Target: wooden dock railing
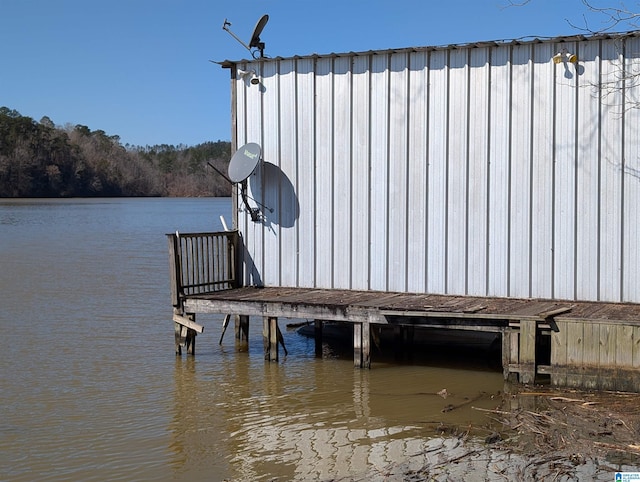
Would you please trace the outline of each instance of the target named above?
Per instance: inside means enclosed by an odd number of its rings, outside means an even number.
[[[225,231],[208,233],[179,233],[167,234],[168,240],[171,283],[171,299],[174,307],[179,307],[185,296],[208,293],[238,287],[241,283],[238,269],[239,265],[239,247],[240,237],[238,231]]]

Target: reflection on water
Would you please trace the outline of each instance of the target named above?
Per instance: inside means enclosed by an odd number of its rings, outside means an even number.
[[[328,356],[318,360],[313,357],[313,343],[294,332],[284,332],[289,354],[279,364],[264,362],[259,332],[250,339],[250,353],[233,353],[233,340],[226,339],[221,363],[209,363],[206,359],[214,355],[219,327],[217,321],[207,335],[208,342],[199,341],[200,351],[196,357],[177,358],[174,375],[175,402],[171,427],[174,473],[180,476],[198,477],[215,472],[220,479],[247,480],[327,480],[334,478],[356,476],[374,468],[382,473],[387,465],[406,461],[420,452],[442,424],[473,425],[479,428],[486,423],[486,418],[472,407],[494,408],[497,402],[491,398],[503,389],[502,374],[495,371],[433,368],[426,366],[375,362],[372,370],[355,369],[351,359],[332,352],[331,347],[324,346]],[[259,320],[252,319],[254,328]]]
[[[0,480],[22,481],[43,480],[320,480],[354,476],[401,461],[421,451],[440,424],[481,426],[487,421],[472,406],[494,408],[491,395],[503,389],[501,372],[450,363],[469,356],[461,351],[452,359],[430,356],[417,357],[412,364],[397,365],[392,358],[374,353],[372,370],[354,369],[350,348],[326,345],[323,359],[315,359],[313,341],[283,327],[286,321],[280,320],[289,354],[276,364],[263,361],[260,320],[252,319],[248,351],[237,352],[231,327],[220,347],[221,317],[198,318],[208,328],[198,339],[196,357],[174,355],[165,232],[219,230],[221,214],[230,219],[229,199],[118,199],[114,200],[38,200],[0,201],[0,289],[3,293],[0,320],[5,339],[0,365],[2,419],[0,423]],[[446,399],[437,394],[444,388],[449,394]]]

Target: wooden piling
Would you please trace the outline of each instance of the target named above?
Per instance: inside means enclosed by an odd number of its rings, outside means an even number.
[[[263,321],[263,334],[264,354],[265,360],[274,361],[279,361],[278,346],[279,342],[278,337],[278,332],[277,317],[264,316]]]
[[[354,337],[354,366],[360,368],[370,368],[371,364],[370,347],[370,322],[353,323]]]
[[[517,380],[517,373],[511,370],[511,366],[517,363],[518,357],[518,333],[514,332],[512,328],[508,327],[504,327],[501,332],[502,338],[502,363],[504,380],[513,382]]]
[[[175,321],[174,326],[175,335],[174,333],[175,343],[175,351],[176,355],[181,355],[182,351],[182,347],[185,346],[186,334],[186,327],[176,322]],[[182,331],[184,327],[184,332]]]
[[[522,319],[520,323],[519,356],[520,374],[520,382],[524,384],[534,383],[536,372],[536,361],[535,357],[536,351],[536,339],[537,321],[529,319]]]
[[[187,328],[186,344],[187,350],[187,354],[191,355],[195,355],[195,342],[197,334],[197,333],[194,329]]]
[[[236,343],[236,347],[238,351],[248,351],[249,329],[249,316],[243,315],[236,315],[234,321],[235,335]]]
[[[187,348],[187,354],[195,355],[195,339],[198,333],[202,333],[205,328],[195,322],[195,313],[189,313],[185,316],[179,308],[174,308],[174,313],[173,318],[174,322],[175,342],[175,347],[176,355],[181,355],[183,346]]]

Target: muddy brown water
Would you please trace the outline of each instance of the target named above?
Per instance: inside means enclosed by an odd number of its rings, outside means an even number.
[[[0,360],[2,418],[0,422],[0,480],[23,481],[42,480],[320,480],[355,477],[407,461],[447,427],[476,427],[481,435],[487,416],[473,407],[495,408],[495,397],[505,389],[501,371],[487,354],[453,344],[419,352],[414,358],[398,362],[393,355],[374,352],[372,370],[354,369],[350,347],[326,342],[322,359],[315,358],[313,341],[280,322],[289,354],[276,364],[263,360],[260,320],[251,319],[249,350],[238,352],[230,329],[220,347],[221,318],[200,317],[206,332],[197,338],[196,357],[174,356],[165,232],[221,230],[219,214],[231,219],[229,199],[137,199],[81,200],[5,200],[0,203],[0,320],[4,334],[3,355]]]

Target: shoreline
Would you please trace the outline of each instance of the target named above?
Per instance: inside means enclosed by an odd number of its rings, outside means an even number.
[[[474,408],[487,414],[487,425],[482,427],[443,427],[425,442],[424,449],[406,461],[392,466],[372,469],[361,477],[336,479],[342,481],[413,481],[436,480],[494,481],[517,480],[614,480],[616,472],[640,472],[640,394],[621,392],[593,392],[524,386],[509,394],[504,394],[494,410]],[[491,430],[491,436],[482,436],[487,430]]]

